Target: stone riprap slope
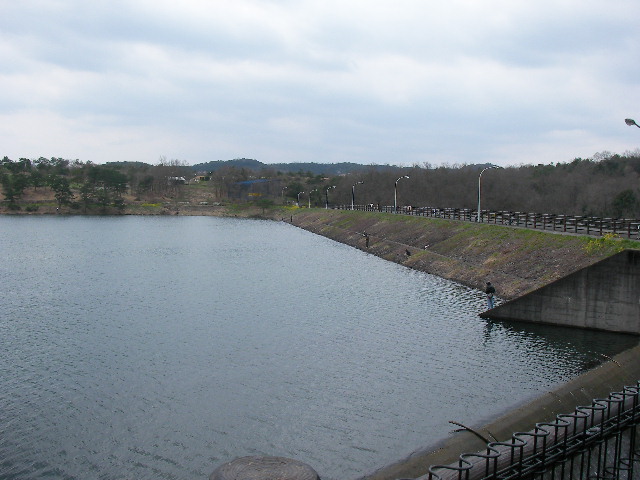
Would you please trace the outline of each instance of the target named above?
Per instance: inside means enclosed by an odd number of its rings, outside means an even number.
[[[549,233],[518,228],[411,216],[355,211],[299,209],[292,216],[294,225],[414,269],[430,273],[475,288],[483,289],[487,280],[497,286],[499,296],[505,299],[515,298],[615,253],[623,248],[640,248],[640,243],[636,242]]]

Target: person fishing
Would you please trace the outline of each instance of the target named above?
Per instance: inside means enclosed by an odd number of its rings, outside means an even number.
[[[487,282],[485,292],[487,296],[487,300],[488,306],[489,309],[493,309],[495,306],[495,301],[494,296],[496,291],[494,286],[490,283],[492,282]]]

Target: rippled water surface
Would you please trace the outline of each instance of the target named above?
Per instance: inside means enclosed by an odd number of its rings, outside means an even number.
[[[219,464],[244,455],[281,455],[311,464],[324,479],[354,478],[403,457],[417,449],[452,435],[448,419],[470,424],[495,415],[599,363],[600,354],[612,355],[637,343],[633,337],[541,327],[489,323],[476,317],[485,305],[482,293],[432,276],[407,269],[283,223],[203,217],[0,217],[0,478],[155,479],[205,479]]]

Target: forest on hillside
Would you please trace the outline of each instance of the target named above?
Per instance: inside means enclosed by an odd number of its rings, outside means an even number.
[[[162,159],[155,165],[139,162],[114,162],[101,165],[83,161],[58,158],[19,159],[14,160],[4,157],[0,163],[0,182],[4,207],[14,210],[37,208],[31,204],[25,205],[23,198],[30,192],[50,192],[59,206],[80,211],[122,211],[132,202],[188,201],[196,197],[204,202],[259,202],[263,205],[297,204],[324,207],[328,199],[330,204],[360,204],[393,205],[396,194],[398,205],[424,206],[438,208],[477,208],[479,182],[481,184],[482,209],[623,218],[640,218],[640,150],[620,154],[603,152],[586,159],[579,158],[555,164],[525,165],[495,168],[489,165],[466,164],[445,166],[415,165],[411,167],[360,165],[355,170],[337,174],[322,172],[322,164],[314,164],[313,171],[304,169],[302,164],[286,170],[255,161],[249,162],[256,168],[249,168],[245,159],[226,161],[209,171],[174,160]],[[328,164],[326,171],[335,171]],[[343,170],[350,164],[340,164]]]

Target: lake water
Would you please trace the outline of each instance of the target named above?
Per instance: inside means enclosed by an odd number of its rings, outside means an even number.
[[[279,455],[309,463],[325,480],[353,478],[405,457],[408,453],[452,435],[451,420],[473,425],[573,377],[602,361],[600,354],[612,355],[637,343],[635,337],[564,329],[493,323],[477,318],[485,303],[482,293],[423,273],[413,271],[284,223],[208,217],[0,217],[0,479],[205,479],[218,465],[244,455]]]

